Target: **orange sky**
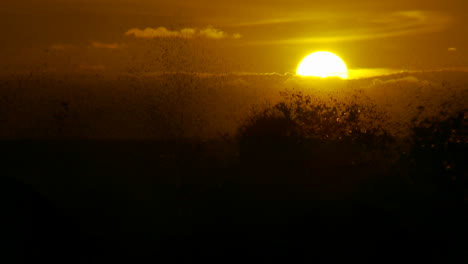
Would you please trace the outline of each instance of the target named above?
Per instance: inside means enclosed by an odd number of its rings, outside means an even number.
[[[330,0],[292,0],[288,1],[268,0],[196,0],[161,1],[155,0],[2,0],[0,11],[0,29],[2,33],[2,40],[0,45],[1,67],[14,69],[33,66],[45,68],[96,71],[107,69],[118,70],[213,72],[276,72],[281,73],[294,71],[300,59],[309,53],[318,50],[326,50],[334,52],[341,56],[351,68],[439,69],[443,68],[468,67],[468,2],[464,0],[431,1],[421,0],[366,1]]]

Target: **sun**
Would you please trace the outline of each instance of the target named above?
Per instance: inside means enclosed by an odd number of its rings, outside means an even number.
[[[330,52],[322,51],[318,51],[320,52],[315,52],[305,57],[298,66],[296,74],[302,76],[308,76],[325,78],[328,77],[338,77],[344,79],[348,79],[348,71],[347,67],[345,63],[341,58],[334,54]]]

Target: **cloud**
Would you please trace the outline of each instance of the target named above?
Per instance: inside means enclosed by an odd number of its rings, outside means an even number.
[[[421,79],[414,77],[416,76],[405,76],[407,77],[395,78],[387,80],[375,79],[373,80],[373,84],[370,86],[381,86],[385,85],[404,84],[418,84],[423,86],[427,86],[430,85],[430,82],[426,80],[419,80]]]
[[[91,43],[91,47],[93,48],[102,49],[119,49],[123,47],[123,45],[118,43],[104,43],[100,42],[94,41]]]
[[[237,39],[241,38],[241,35],[237,33],[230,35],[220,30],[216,29],[212,27],[206,27],[208,28],[199,31],[200,36],[203,36],[207,38],[215,39],[232,38]]]
[[[353,79],[368,78],[376,76],[381,76],[395,74],[403,72],[401,69],[381,68],[360,68],[356,69],[348,69],[348,77],[349,79]]]
[[[124,47],[126,45],[119,43],[105,43],[97,41],[92,41],[90,45],[88,46],[89,48],[104,49],[120,49]],[[51,50],[60,51],[64,51],[68,50],[81,48],[85,48],[86,46],[68,44],[64,44],[59,43],[55,44],[54,44],[49,47]]]
[[[203,29],[191,28],[185,28],[180,30],[176,30],[172,31],[164,27],[152,28],[149,27],[144,29],[134,28],[129,30],[124,34],[127,36],[132,36],[136,38],[152,39],[159,38],[182,38],[189,39],[196,38],[219,39],[238,39],[242,37],[239,33],[230,34],[216,28],[209,26]]]
[[[341,42],[353,41],[371,39],[377,39],[394,37],[441,31],[449,27],[452,21],[452,17],[445,13],[432,11],[414,10],[406,10],[397,12],[362,14],[357,22],[354,14],[324,14],[316,16],[312,19],[308,16],[291,19],[277,19],[257,21],[234,25],[238,27],[254,27],[258,29],[262,29],[266,32],[273,28],[283,27],[292,29],[288,36],[281,39],[271,39],[252,41],[251,44],[295,44],[318,43]],[[308,33],[304,37],[304,32]],[[347,25],[345,28],[341,25]],[[300,31],[293,29],[300,29]]]

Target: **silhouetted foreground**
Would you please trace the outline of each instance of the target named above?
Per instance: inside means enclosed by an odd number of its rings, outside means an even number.
[[[332,158],[336,153],[320,153],[326,157],[307,167],[292,166],[298,159],[288,160],[287,156],[277,160],[252,164],[238,157],[237,150],[225,142],[189,142],[43,141],[2,142],[2,190],[6,237],[9,242],[2,257],[10,263],[20,260],[27,262],[45,261],[49,263],[103,263],[119,262],[136,263],[148,260],[167,262],[236,262],[249,260],[276,262],[315,262],[355,261],[375,263],[388,263],[398,261],[457,263],[466,257],[466,202],[461,189],[456,195],[436,180],[407,182],[393,172],[384,172],[375,167],[344,167]],[[431,162],[413,166],[411,173],[418,178],[426,175],[425,166],[436,166],[438,156],[430,155]],[[417,159],[427,159],[419,148],[415,153]],[[466,176],[466,166],[460,176]],[[438,175],[432,168],[426,171]]]
[[[184,133],[175,133],[173,139],[120,141],[112,140],[13,140],[0,142],[2,174],[1,178],[4,240],[8,246],[2,248],[2,262],[89,263],[204,262],[229,263],[254,262],[296,263],[327,262],[389,263],[412,262],[466,263],[468,209],[467,156],[468,115],[466,109],[443,108],[434,119],[423,115],[424,106],[417,107],[417,114],[404,129],[394,128],[386,114],[375,105],[361,103],[357,97],[340,101],[331,97],[324,100],[295,91],[282,93],[284,101],[257,111],[244,122],[235,136],[226,136],[218,140],[183,139]],[[54,120],[62,128],[49,135],[91,136],[71,128],[84,126],[89,132],[102,123],[86,119],[77,122],[66,115],[57,115]],[[153,125],[166,132],[160,118]],[[162,111],[157,114],[168,119],[173,118]],[[7,120],[16,121],[13,114]]]

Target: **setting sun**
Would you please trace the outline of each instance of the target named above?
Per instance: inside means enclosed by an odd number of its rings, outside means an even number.
[[[330,52],[321,51],[319,52],[315,52],[307,56],[302,60],[297,69],[297,75],[303,76],[320,77],[324,78],[329,77],[337,77],[345,79],[348,78],[348,71],[347,67],[345,63],[341,58],[334,54]]]

